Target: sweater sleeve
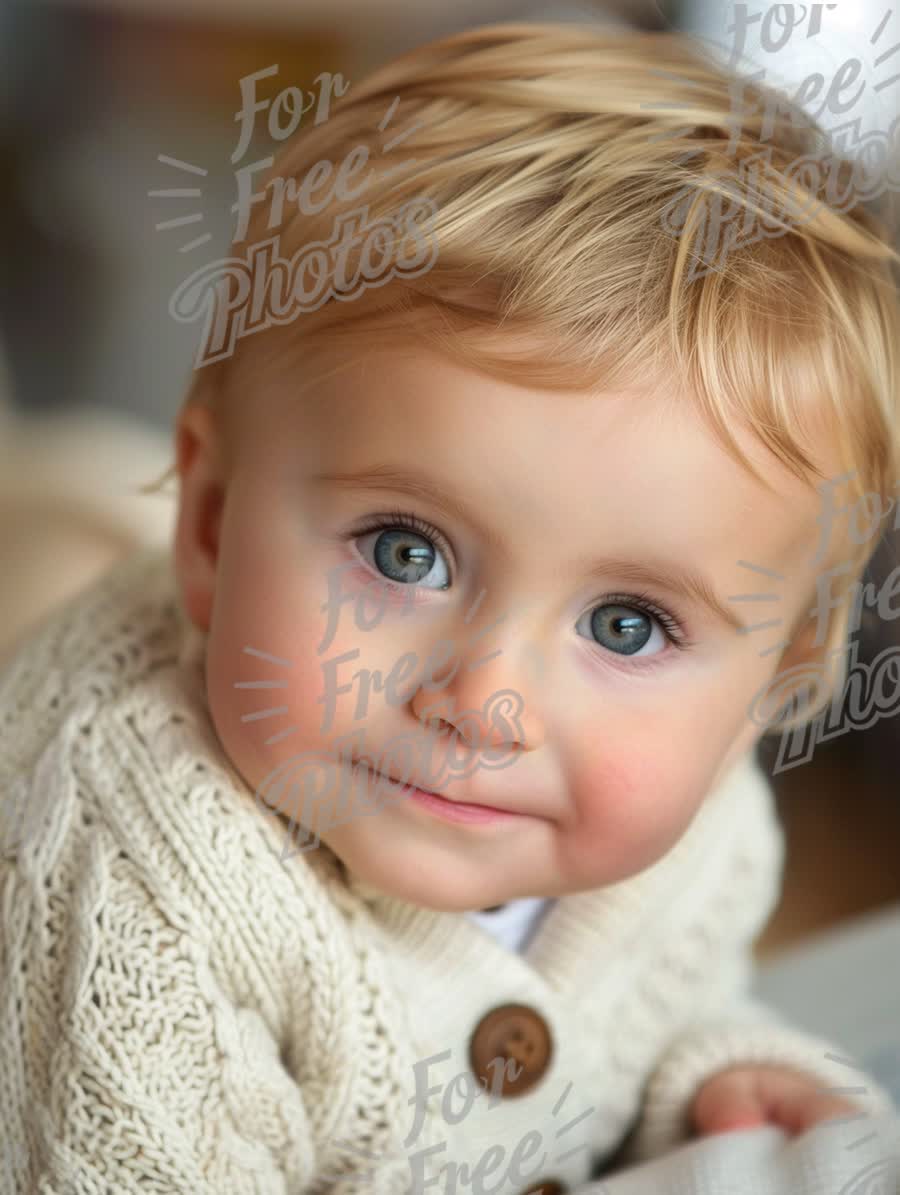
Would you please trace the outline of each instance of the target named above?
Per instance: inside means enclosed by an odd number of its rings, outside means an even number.
[[[209,942],[179,907],[153,889],[153,860],[131,859],[91,806],[89,788],[60,740],[53,741],[25,782],[29,800],[41,792],[45,816],[0,862],[0,1134],[1,1192],[35,1191],[45,1195],[99,1195],[106,1192],[211,1195],[280,1195],[312,1189],[316,1159],[303,1092],[282,1064],[277,1045],[258,1012],[229,1002],[209,964]]]
[[[697,1018],[673,1038],[646,1085],[642,1109],[636,1131],[621,1160],[626,1164],[650,1159],[680,1145],[692,1136],[688,1113],[694,1097],[704,1082],[728,1066],[754,1063],[788,1067],[816,1081],[821,1087],[850,1100],[864,1113],[875,1117],[895,1113],[891,1095],[866,1074],[845,1048],[790,1025],[777,1012],[735,989],[729,994],[723,992],[720,1006]]]
[[[652,1159],[685,1142],[694,1134],[689,1119],[690,1104],[704,1082],[728,1066],[751,1063],[785,1066],[804,1075],[859,1106],[861,1112],[874,1116],[891,1115],[895,1110],[890,1095],[869,1077],[844,1047],[798,1028],[750,993],[754,969],[753,944],[778,901],[785,848],[769,784],[760,773],[754,773],[754,782],[735,794],[742,802],[731,809],[718,849],[706,850],[683,894],[662,917],[669,932],[669,944],[639,982],[659,1008],[666,1004],[671,1019],[650,1072],[644,1078],[639,1116],[617,1162],[627,1165]]]

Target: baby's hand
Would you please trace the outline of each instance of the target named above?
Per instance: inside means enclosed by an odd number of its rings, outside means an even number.
[[[792,1137],[822,1121],[864,1112],[859,1106],[828,1092],[824,1084],[789,1069],[773,1065],[743,1064],[726,1068],[708,1079],[697,1092],[691,1105],[691,1120],[696,1133],[701,1136],[770,1124],[779,1127]]]

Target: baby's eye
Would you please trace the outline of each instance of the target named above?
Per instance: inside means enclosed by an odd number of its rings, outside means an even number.
[[[437,589],[449,589],[449,570],[443,554],[429,538],[420,533],[404,527],[385,527],[360,536],[355,541],[362,557],[390,581],[402,584],[415,584]]]
[[[616,602],[597,606],[585,613],[576,625],[576,629],[587,638],[591,638],[607,649],[621,655],[635,655],[648,645],[653,649],[642,653],[646,655],[658,654],[666,645],[667,637],[654,616],[642,609]],[[581,628],[586,622],[587,632]]]

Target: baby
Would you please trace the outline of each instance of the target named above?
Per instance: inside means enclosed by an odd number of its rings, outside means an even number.
[[[766,729],[804,724],[838,692],[847,610],[816,617],[817,573],[846,560],[848,591],[874,549],[841,520],[819,553],[820,482],[846,476],[849,494],[884,494],[895,481],[900,320],[887,235],[868,209],[841,210],[791,165],[819,144],[811,122],[755,85],[734,113],[730,73],[677,37],[523,23],[482,28],[420,47],[347,90],[328,119],[296,130],[253,199],[231,274],[193,295],[208,317],[199,365],[176,427],[178,509],[173,551],[139,550],[37,630],[2,675],[2,992],[0,1095],[8,1191],[251,1193],[568,1192],[619,1164],[657,1157],[693,1136],[770,1123],[792,1136],[826,1119],[891,1111],[890,1098],[835,1045],[797,1030],[749,997],[753,942],[776,905],[784,845],[755,746]]]

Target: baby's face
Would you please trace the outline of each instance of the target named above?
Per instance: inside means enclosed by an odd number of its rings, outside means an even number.
[[[227,481],[211,581],[207,674],[211,713],[225,752],[253,791],[300,753],[322,760],[314,782],[325,796],[299,816],[364,881],[411,902],[447,911],[485,907],[523,896],[554,896],[617,882],[647,867],[679,840],[715,781],[761,732],[747,715],[753,696],[778,670],[779,653],[760,654],[783,637],[812,592],[818,494],[790,475],[747,435],[737,437],[774,487],[770,492],[727,456],[690,406],[638,394],[566,394],[526,390],[465,369],[421,349],[384,350],[298,395],[290,377],[261,387],[244,413],[239,456]],[[191,474],[183,482],[178,567],[200,550],[183,514]],[[454,806],[490,805],[508,816],[453,821]],[[386,776],[445,794],[440,808],[380,778]],[[777,608],[730,597],[776,590]],[[742,633],[740,626],[782,617],[782,629]],[[747,569],[741,560],[783,574],[783,584]],[[296,790],[285,813],[300,809]]]

